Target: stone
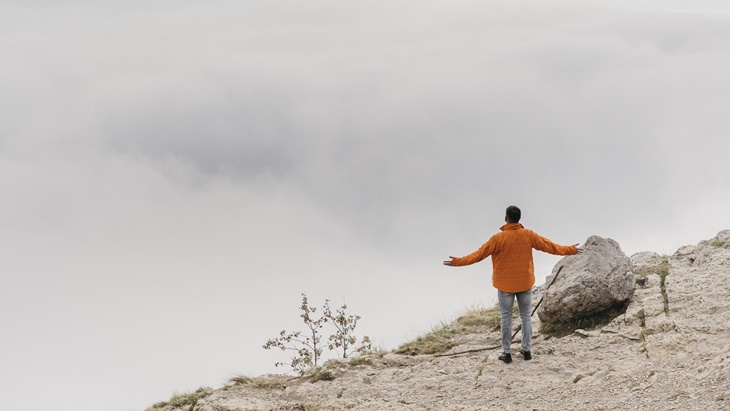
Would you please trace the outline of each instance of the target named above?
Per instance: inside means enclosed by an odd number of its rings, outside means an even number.
[[[586,241],[583,253],[565,257],[556,264],[551,275],[546,280],[546,284],[550,284],[556,274],[560,272],[555,282],[543,291],[544,299],[537,314],[542,322],[565,322],[596,314],[623,303],[634,295],[635,283],[635,274],[631,259],[624,254],[616,241],[598,236],[591,236]]]
[[[692,262],[697,266],[710,269],[720,268],[724,266],[730,265],[730,230],[722,230],[712,239],[701,241],[696,247],[693,253],[690,257]]]
[[[675,252],[674,256],[677,257],[683,257],[692,255],[696,250],[698,246],[692,245],[686,245],[681,247]]]
[[[632,255],[630,259],[634,268],[642,267],[651,266],[658,264],[660,257],[656,252],[645,251]]]

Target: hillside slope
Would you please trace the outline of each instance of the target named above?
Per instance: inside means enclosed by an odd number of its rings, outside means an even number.
[[[653,253],[641,253],[633,257],[637,278],[643,278],[625,312],[604,326],[593,330],[579,330],[560,338],[534,332],[533,361],[522,361],[517,344],[513,345],[513,363],[505,364],[497,360],[498,348],[453,356],[381,354],[328,362],[323,369],[328,381],[274,375],[242,380],[213,393],[196,404],[173,409],[207,411],[280,410],[552,410],[621,410],[625,409],[696,410],[730,410],[730,244],[730,229],[712,239],[679,249],[674,255],[661,257]],[[492,328],[454,334],[453,353],[499,345],[499,333]],[[540,327],[539,319],[534,315],[535,331]]]

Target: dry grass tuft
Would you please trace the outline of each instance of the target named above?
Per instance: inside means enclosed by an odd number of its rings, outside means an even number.
[[[282,389],[286,387],[288,381],[292,380],[295,377],[289,377],[281,375],[262,377],[250,377],[242,375],[238,375],[228,379],[228,387],[242,387],[244,386],[263,389]]]
[[[443,353],[458,345],[454,338],[464,332],[458,329],[447,325],[435,329],[431,332],[423,336],[417,337],[414,341],[401,345],[394,353],[414,356],[417,355],[425,355]]]
[[[362,365],[372,366],[374,365],[372,359],[365,356],[359,356],[352,358],[349,363],[350,366],[354,367]]]
[[[213,389],[209,387],[202,387],[193,392],[173,395],[169,401],[165,402],[159,402],[146,409],[146,411],[160,411],[188,406],[194,407],[197,402],[202,399],[207,397],[213,393]]]
[[[448,351],[459,344],[457,337],[470,334],[482,334],[494,331],[500,329],[500,312],[498,307],[494,307],[489,309],[481,308],[471,309],[461,316],[453,324],[442,324],[434,329],[429,333],[401,346],[394,352],[398,354],[413,355],[419,355],[440,354]],[[513,310],[513,319],[519,316],[516,303]]]
[[[457,323],[468,328],[485,328],[492,332],[500,328],[500,312],[498,307],[494,307],[490,309],[479,308],[471,310],[457,319]],[[515,316],[513,313],[513,319]]]
[[[313,383],[320,381],[333,381],[336,377],[328,370],[324,370],[319,366],[312,374],[308,380]]]

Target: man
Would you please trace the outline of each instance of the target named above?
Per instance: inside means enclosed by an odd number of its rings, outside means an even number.
[[[510,349],[512,328],[512,314],[515,297],[517,300],[522,326],[521,352],[525,361],[531,359],[531,348],[532,326],[530,311],[532,288],[535,283],[532,248],[548,253],[558,255],[572,255],[583,251],[577,245],[565,246],[556,244],[530,230],[526,229],[520,224],[521,210],[515,206],[509,206],[506,210],[505,224],[500,228],[501,232],[494,235],[476,251],[464,257],[451,257],[443,263],[448,266],[464,266],[479,262],[490,256],[492,257],[493,269],[492,279],[493,285],[498,291],[498,301],[501,317],[500,325],[501,329],[502,353],[498,358],[506,363],[512,362]]]

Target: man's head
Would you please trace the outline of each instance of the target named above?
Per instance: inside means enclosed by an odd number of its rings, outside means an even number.
[[[518,223],[521,217],[521,210],[517,207],[513,205],[510,205],[506,210],[506,216],[505,221],[508,223]]]

